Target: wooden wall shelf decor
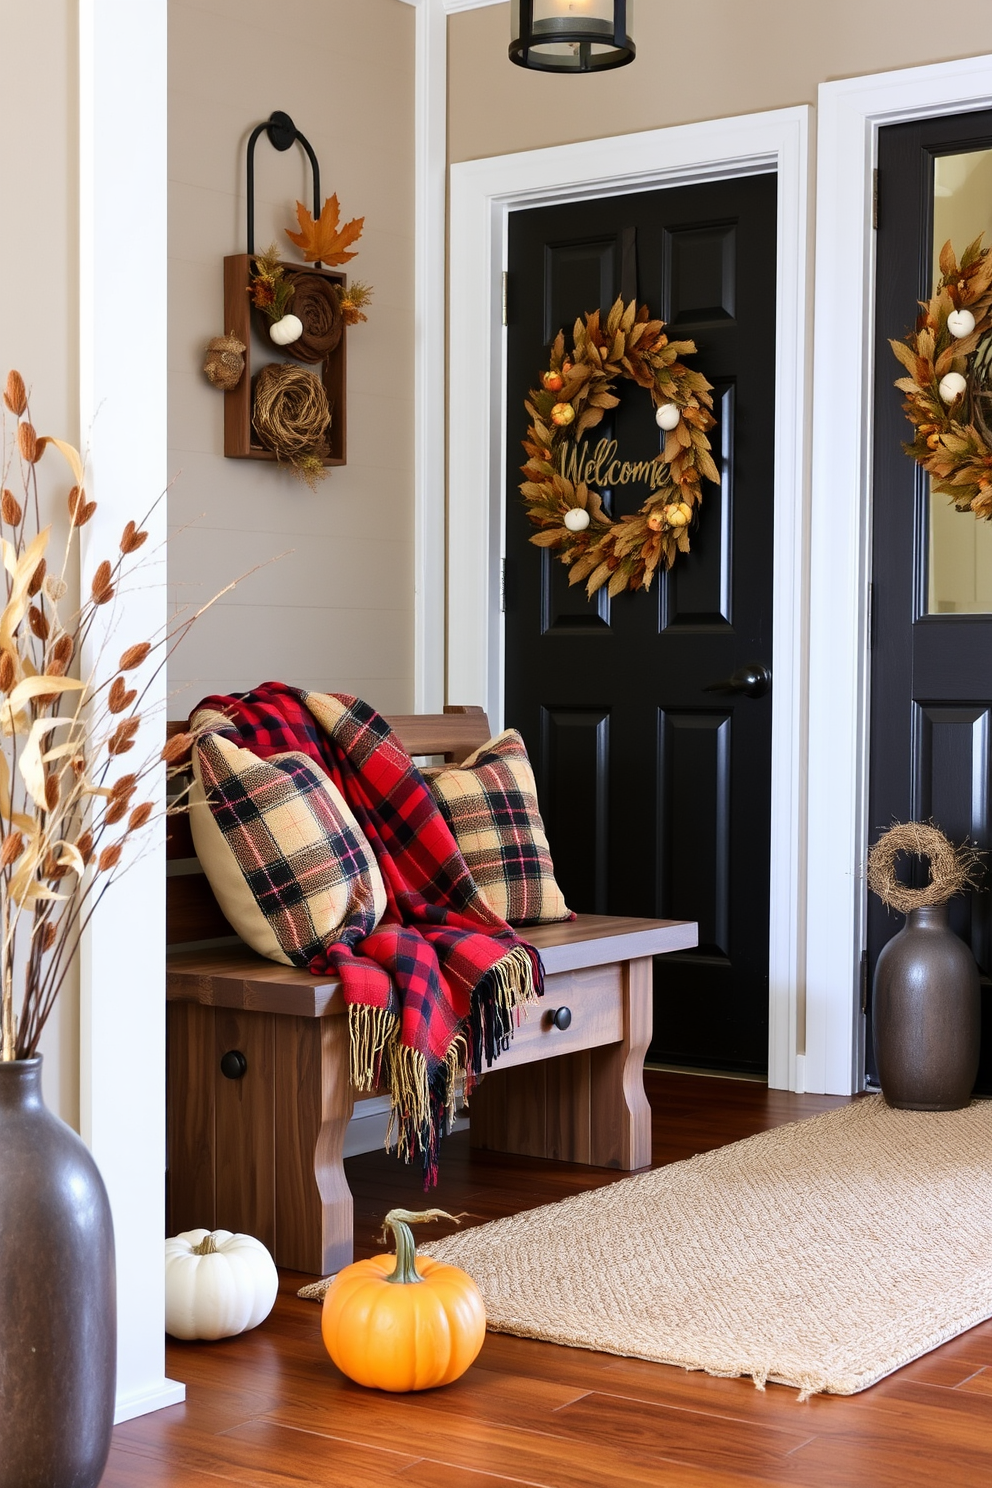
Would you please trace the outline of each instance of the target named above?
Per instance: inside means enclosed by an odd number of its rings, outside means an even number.
[[[263,131],[274,149],[282,154],[298,142],[307,156],[312,170],[314,220],[321,211],[319,163],[312,146],[287,113],[275,110],[267,121],[254,127],[246,149],[246,253],[230,255],[224,258],[224,329],[245,345],[245,370],[236,387],[225,391],[224,456],[277,462],[277,453],[263,445],[253,426],[254,378],[269,363],[303,360],[291,351],[286,354],[268,338],[269,323],[264,315],[255,318],[249,292],[254,252],[254,150]],[[330,454],[320,461],[326,467],[346,464],[346,329],[343,325],[339,343],[323,360],[307,364],[322,381],[331,411],[331,424],[326,436]],[[281,264],[287,278],[302,273],[324,277],[345,288],[347,276],[338,269],[323,268],[319,261],[300,264]],[[253,317],[259,339],[268,354],[252,350]]]
[[[226,457],[277,461],[276,453],[262,445],[252,425],[253,379],[264,363],[258,353],[252,350],[252,304],[247,290],[251,279],[250,254],[227,255],[224,260],[224,327],[245,344],[245,372],[236,387],[224,393],[224,453]],[[323,382],[332,414],[332,421],[327,436],[330,454],[320,462],[326,466],[343,466],[346,462],[346,352],[347,332],[344,328],[339,343],[321,363],[309,364]],[[282,265],[287,278],[299,273],[318,274],[344,286],[347,276],[339,270],[327,270],[311,264],[286,264]],[[273,343],[268,361],[289,361]],[[267,338],[267,324],[262,324],[258,334]]]

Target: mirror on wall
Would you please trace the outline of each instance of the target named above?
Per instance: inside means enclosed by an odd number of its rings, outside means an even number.
[[[976,519],[970,512],[958,512],[947,496],[931,492],[930,505],[927,613],[992,613],[992,523]],[[939,276],[938,256],[943,245],[949,238],[958,254],[982,231],[985,245],[992,243],[992,148],[936,157],[934,167],[933,283]]]

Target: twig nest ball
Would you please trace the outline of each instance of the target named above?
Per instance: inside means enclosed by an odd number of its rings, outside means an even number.
[[[889,907],[908,914],[914,908],[942,904],[964,889],[975,884],[980,869],[980,854],[966,843],[956,847],[932,822],[896,823],[883,834],[869,851],[867,863],[867,886]],[[899,881],[896,876],[896,860],[903,853],[929,859],[930,881],[924,888],[914,888]]]
[[[318,272],[294,272],[292,276],[293,287],[292,310],[301,323],[301,335],[285,346],[286,354],[301,362],[312,363],[321,361],[339,345],[344,329],[344,320],[334,280]]]
[[[681,417],[681,410],[674,403],[666,403],[659,406],[656,411],[655,420],[658,427],[665,431],[673,431],[677,426]]]
[[[253,1237],[221,1230],[211,1231],[200,1228],[165,1240],[165,1330],[175,1338],[210,1340],[233,1336],[257,1327],[270,1314],[278,1292],[278,1274],[266,1246]]]
[[[303,333],[303,323],[296,314],[287,314],[271,324],[269,331],[270,338],[276,345],[287,346],[299,339]]]
[[[234,335],[227,335],[213,338],[208,342],[203,368],[204,373],[212,384],[226,391],[234,388],[240,380],[245,368],[244,354],[247,347]]]
[[[946,404],[951,404],[963,394],[967,387],[966,378],[959,372],[949,372],[940,381],[938,390],[942,401]]]
[[[563,519],[565,527],[571,532],[576,533],[584,531],[590,524],[590,517],[587,511],[579,506],[568,510]]]
[[[304,460],[310,465],[314,457],[322,458],[327,452],[325,435],[332,419],[324,386],[314,373],[291,363],[272,363],[263,368],[256,378],[252,422],[262,444],[281,458],[299,467]]]
[[[955,339],[962,339],[972,334],[976,325],[976,321],[972,312],[966,309],[959,309],[948,313],[946,324],[949,332]]]

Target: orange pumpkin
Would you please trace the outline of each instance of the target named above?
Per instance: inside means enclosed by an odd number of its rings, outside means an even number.
[[[415,1213],[392,1209],[384,1222],[393,1231],[397,1253],[358,1261],[340,1271],[325,1296],[322,1315],[322,1339],[332,1359],[342,1372],[361,1385],[394,1392],[416,1391],[447,1384],[459,1378],[477,1357],[484,1340],[486,1321],[483,1299],[474,1281],[461,1269],[418,1255],[409,1224],[448,1215],[438,1210]]]

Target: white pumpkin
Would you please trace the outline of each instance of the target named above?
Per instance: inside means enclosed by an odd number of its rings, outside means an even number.
[[[967,387],[967,380],[962,374],[953,371],[946,374],[939,383],[938,391],[941,398],[946,404],[951,404],[965,392]]]
[[[946,323],[949,332],[955,339],[962,339],[970,335],[975,329],[976,321],[973,313],[966,309],[962,309],[949,312]]]
[[[254,1237],[222,1230],[195,1229],[165,1240],[165,1330],[175,1338],[212,1340],[236,1335],[259,1325],[272,1310],[278,1290],[278,1275],[273,1261],[265,1246]]]
[[[565,514],[563,519],[565,527],[573,533],[578,533],[586,529],[590,524],[590,518],[588,512],[580,507],[573,507]]]
[[[677,405],[670,403],[664,403],[656,409],[655,419],[659,428],[665,431],[673,431],[677,426],[681,417],[681,412]]]
[[[299,339],[303,333],[303,324],[298,316],[291,314],[286,314],[272,324],[269,330],[270,340],[279,345],[288,345]]]

